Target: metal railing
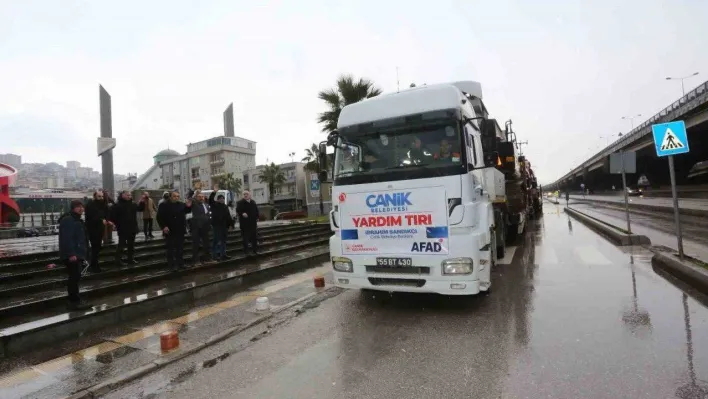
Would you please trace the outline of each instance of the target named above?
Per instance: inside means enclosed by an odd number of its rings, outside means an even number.
[[[691,111],[708,102],[708,80],[698,86],[682,97],[636,127],[628,133],[619,138],[562,177],[548,186],[554,185],[581,171],[587,165],[591,165],[599,161],[603,158],[639,140],[647,135],[651,134],[651,125],[675,120],[679,117]]]

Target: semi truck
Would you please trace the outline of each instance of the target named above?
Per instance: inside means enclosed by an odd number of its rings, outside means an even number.
[[[483,146],[487,154],[497,154],[496,170],[503,175],[503,190],[501,188],[502,176],[497,173],[488,171],[495,179],[500,179],[492,199],[494,210],[494,219],[497,249],[498,258],[504,258],[506,250],[506,244],[514,242],[517,236],[524,232],[528,220],[542,214],[542,204],[541,191],[530,163],[525,156],[521,155],[519,143],[511,120],[506,121],[504,131],[501,131],[495,119],[484,119],[482,123],[482,134]]]
[[[329,219],[333,233],[329,243],[335,286],[382,291],[424,292],[451,295],[473,295],[491,289],[491,269],[504,250],[508,233],[521,233],[527,219],[529,191],[532,170],[525,159],[507,152],[509,144],[515,145],[515,135],[508,125],[503,131],[494,119],[489,119],[482,97],[481,84],[472,80],[412,88],[401,92],[382,95],[346,106],[341,111],[336,128],[319,147],[320,180],[325,181],[329,173],[327,147],[334,147],[332,203]],[[521,180],[520,184],[511,183],[512,179]]]

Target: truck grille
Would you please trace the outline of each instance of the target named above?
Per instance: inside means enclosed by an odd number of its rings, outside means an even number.
[[[376,266],[366,266],[366,271],[373,273],[403,274],[422,275],[430,275],[430,267],[398,267]]]
[[[380,278],[370,277],[368,279],[371,284],[377,286],[386,286],[384,285],[395,286],[422,287],[426,284],[426,280],[422,279],[408,279],[386,278]]]

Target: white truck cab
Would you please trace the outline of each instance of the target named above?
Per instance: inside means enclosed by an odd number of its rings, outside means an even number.
[[[480,132],[481,120],[481,85],[476,82],[458,82],[449,84],[430,85],[379,96],[343,107],[338,122],[338,130],[329,136],[328,144],[335,146],[332,198],[330,250],[335,284],[340,287],[389,291],[424,292],[452,295],[470,295],[489,290],[491,284],[490,271],[496,257],[493,208],[489,192],[499,188],[499,173],[484,156]]]

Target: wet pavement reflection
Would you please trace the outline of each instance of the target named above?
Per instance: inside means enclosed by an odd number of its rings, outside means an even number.
[[[683,291],[652,269],[650,251],[637,247],[619,249],[564,214],[557,206],[545,203],[543,219],[533,222],[514,252],[513,261],[495,266],[491,294],[468,298],[345,291],[215,365],[178,380],[150,397],[191,398],[233,397],[238,398],[364,398],[706,398],[708,373],[708,311],[706,298],[691,291]],[[114,395],[138,395],[155,390],[139,381]],[[177,366],[162,372],[161,379],[180,372]]]

